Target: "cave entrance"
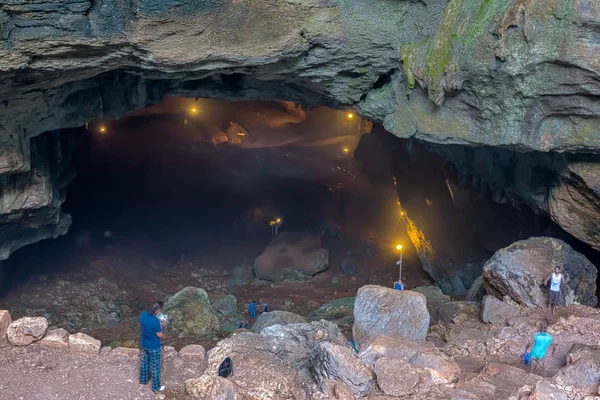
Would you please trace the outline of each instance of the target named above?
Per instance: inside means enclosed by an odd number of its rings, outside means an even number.
[[[236,295],[240,314],[250,300],[264,301],[272,309],[294,311],[307,317],[313,309],[330,300],[354,296],[359,287],[372,282],[390,287],[397,276],[395,244],[401,242],[409,246],[408,238],[396,216],[399,208],[391,176],[391,166],[376,155],[367,158],[381,161],[365,173],[365,164],[354,156],[363,135],[389,135],[352,111],[324,108],[306,109],[289,102],[232,102],[204,99],[168,97],[155,106],[132,113],[116,121],[93,121],[78,129],[60,132],[62,139],[75,137],[78,141],[71,164],[77,176],[66,186],[66,200],[61,209],[73,218],[68,233],[53,240],[36,243],[16,252],[4,262],[5,278],[1,300],[16,318],[25,315],[46,315],[51,324],[75,331],[85,329],[103,340],[136,340],[130,326],[141,306],[156,298],[163,299],[190,285],[200,287],[210,293],[211,300],[226,292]],[[231,281],[233,269],[250,267],[272,239],[271,221],[282,220],[278,237],[287,238],[297,258],[321,248],[329,253],[329,268],[323,271],[319,265],[310,281],[298,271],[285,272],[285,282],[266,273],[254,279],[241,276],[239,285]],[[404,258],[404,278],[412,288],[430,282],[415,253],[407,251]],[[376,150],[363,144],[363,153]],[[284,256],[271,265],[277,268]]]

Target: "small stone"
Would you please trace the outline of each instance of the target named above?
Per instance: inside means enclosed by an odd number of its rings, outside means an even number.
[[[47,332],[47,334],[38,342],[41,346],[49,348],[67,348],[69,344],[69,332],[62,328],[58,328]]]
[[[193,361],[201,362],[205,360],[206,354],[204,347],[200,345],[189,345],[182,348],[179,352],[179,356],[183,359]]]
[[[9,342],[13,345],[21,346],[28,345],[43,338],[48,328],[48,323],[46,319],[42,317],[24,317],[12,322],[7,329],[7,337]]]
[[[5,340],[6,338],[6,333],[10,324],[12,323],[12,320],[10,314],[8,310],[0,310],[0,341]]]
[[[100,341],[88,335],[78,332],[80,333],[73,334],[69,336],[69,347],[72,351],[80,353],[95,355],[99,355],[101,343]]]

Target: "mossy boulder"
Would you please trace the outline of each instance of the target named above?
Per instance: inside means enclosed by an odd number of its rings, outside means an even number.
[[[323,305],[318,309],[312,312],[307,318],[308,322],[323,320],[334,322],[339,326],[352,324],[354,320],[354,314],[353,316],[354,309],[355,297],[350,297],[348,298],[343,298],[334,300]]]
[[[201,336],[210,335],[216,333],[220,330],[220,323],[217,311],[211,306],[208,298],[208,294],[203,289],[195,287],[186,287],[174,295],[167,298],[162,312],[173,318],[168,330],[181,336]]]

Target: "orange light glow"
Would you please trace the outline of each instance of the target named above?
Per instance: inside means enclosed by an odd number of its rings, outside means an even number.
[[[352,119],[354,118],[354,114],[350,112],[351,113],[347,113],[347,117],[348,119]]]
[[[242,132],[238,132],[237,135],[240,136],[246,136],[246,133]]]
[[[193,106],[190,110],[191,113],[194,114],[198,113],[198,108],[194,107]]]
[[[106,131],[106,127],[103,126],[99,128],[99,130],[101,133],[105,133]]]
[[[346,154],[347,152],[348,154],[349,150],[348,148],[344,148],[343,150]]]
[[[401,251],[403,248],[404,247],[400,244],[399,244],[397,245],[396,246],[396,250]]]

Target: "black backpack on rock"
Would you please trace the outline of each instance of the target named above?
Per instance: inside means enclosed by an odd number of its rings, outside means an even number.
[[[226,378],[230,376],[233,376],[233,371],[231,358],[230,357],[226,357],[220,365],[218,371],[218,376]]]

